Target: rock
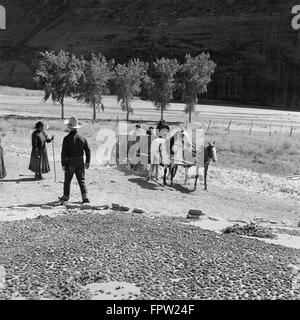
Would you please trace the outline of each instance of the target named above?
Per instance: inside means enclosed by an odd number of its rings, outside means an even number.
[[[145,212],[141,209],[133,209],[133,213],[142,214]]]
[[[109,209],[109,205],[102,205],[100,206],[92,206],[91,209],[93,210],[100,211]]]
[[[201,216],[205,216],[205,215],[201,210],[197,210],[191,209],[190,211],[189,209],[188,215],[191,216],[195,216],[199,217]]]
[[[119,204],[115,204],[113,203],[111,208],[113,209],[111,210],[120,210],[120,205]]]
[[[118,209],[123,212],[128,212],[130,209],[131,208],[124,206],[122,206]]]

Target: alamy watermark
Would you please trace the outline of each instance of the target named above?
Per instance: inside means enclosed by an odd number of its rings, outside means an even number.
[[[292,13],[294,16],[292,19],[291,25],[292,23],[292,28],[295,30],[300,30],[300,5],[295,5],[292,9]]]
[[[6,10],[4,6],[0,5],[0,29],[4,30],[5,28],[6,30]]]
[[[99,131],[96,136],[98,147],[96,153],[96,160],[98,165],[108,164],[112,165],[121,164],[142,165],[155,164],[170,165],[171,163],[180,164],[188,164],[192,165],[203,166],[204,160],[204,136],[205,134],[203,129],[186,129],[179,127],[169,130],[164,130],[158,131],[154,129],[149,133],[139,130],[132,132],[129,131],[128,126],[126,122],[119,122],[118,126],[115,131],[110,128],[104,128]]]

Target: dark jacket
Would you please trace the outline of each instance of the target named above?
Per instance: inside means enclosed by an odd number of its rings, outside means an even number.
[[[38,152],[46,150],[46,143],[50,143],[52,140],[48,138],[47,134],[45,132],[41,132],[37,130],[35,130],[32,135],[32,147],[33,151]]]
[[[64,138],[63,143],[61,157],[62,166],[64,167],[68,166],[69,163],[74,161],[78,161],[83,162],[84,153],[85,153],[86,159],[86,164],[90,164],[91,156],[91,152],[90,148],[86,139],[77,133],[77,131],[72,131]]]

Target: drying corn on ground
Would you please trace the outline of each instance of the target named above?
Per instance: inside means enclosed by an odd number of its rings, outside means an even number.
[[[240,237],[236,235],[220,235],[181,223],[176,218],[150,217],[116,212],[105,215],[93,214],[89,215],[73,214],[52,218],[46,216],[30,220],[0,223],[0,265],[5,274],[0,291],[0,299],[91,299],[91,293],[86,285],[98,283],[123,282],[135,285],[139,290],[139,294],[131,295],[128,299],[299,299],[300,293],[292,266],[296,265],[300,251],[267,244],[260,241]],[[107,299],[111,298],[108,291]]]

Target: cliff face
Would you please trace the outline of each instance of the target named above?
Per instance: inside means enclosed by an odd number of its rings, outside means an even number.
[[[209,51],[219,66],[206,98],[213,99],[235,101],[245,103],[263,104],[300,109],[300,33],[291,29],[291,10],[296,1],[292,0],[76,0],[14,0],[4,1],[0,0],[0,4],[6,5],[7,13],[7,30],[0,32],[0,83],[28,86],[32,86],[32,72],[36,64],[37,52],[46,49],[65,49],[84,54],[93,51],[100,51],[109,57],[113,57],[118,61],[124,61],[133,55],[151,61],[159,56],[169,56],[181,59],[186,53],[197,54],[203,51]]]

